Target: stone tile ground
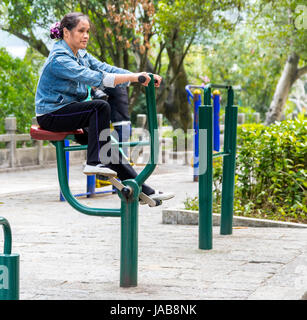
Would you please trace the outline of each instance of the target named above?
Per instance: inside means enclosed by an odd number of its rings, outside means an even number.
[[[183,166],[159,166],[148,182],[156,188],[163,190],[174,190],[177,196],[156,209],[140,205],[139,224],[139,249],[138,286],[134,288],[119,288],[120,229],[119,218],[93,217],[78,213],[65,202],[60,202],[56,170],[53,168],[5,173],[0,173],[0,215],[8,219],[13,230],[13,252],[20,254],[21,264],[20,284],[21,288],[20,298],[24,300],[85,300],[104,299],[108,300],[163,299],[203,300],[207,299],[256,300],[260,299],[271,300],[283,299],[292,300],[301,299],[307,290],[307,229],[277,228],[235,228],[232,235],[226,236],[219,235],[219,227],[213,227],[213,249],[209,251],[198,250],[198,226],[162,224],[162,208],[182,207],[182,202],[187,195],[194,196],[197,192],[197,184],[193,182],[191,168]],[[120,203],[117,195],[106,194],[90,199],[80,198],[81,202],[93,207],[107,207],[118,208]],[[86,178],[81,174],[81,166],[71,166],[70,181],[73,192],[78,193],[85,191]]]

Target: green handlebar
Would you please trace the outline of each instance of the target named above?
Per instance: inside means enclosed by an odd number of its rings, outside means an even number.
[[[140,187],[152,173],[156,166],[158,160],[159,154],[159,144],[158,125],[157,120],[156,101],[155,94],[154,79],[152,74],[150,74],[151,80],[146,88],[146,96],[148,127],[150,135],[150,159],[143,170],[141,172],[135,179]]]
[[[207,86],[207,88],[222,89],[230,89],[233,87],[230,85],[225,85],[213,84],[209,84],[204,87],[206,88]]]
[[[10,225],[8,221],[5,218],[1,217],[0,218],[0,225],[4,226],[3,227],[4,237],[4,254],[11,254],[12,242],[12,235]]]

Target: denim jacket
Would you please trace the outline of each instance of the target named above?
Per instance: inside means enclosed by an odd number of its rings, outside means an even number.
[[[100,61],[95,58],[85,50],[81,49],[78,52],[76,57],[64,39],[55,43],[42,69],[36,92],[35,101],[35,110],[37,115],[43,115],[57,110],[70,103],[84,101],[88,95],[88,86],[104,88],[103,79],[110,73],[131,73],[130,71],[112,66]],[[125,83],[124,86],[129,83]]]

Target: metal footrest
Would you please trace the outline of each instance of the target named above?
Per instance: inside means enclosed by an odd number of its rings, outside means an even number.
[[[162,201],[158,200],[151,199],[150,197],[145,194],[146,193],[141,192],[139,196],[140,199],[147,204],[148,204],[149,207],[154,207],[162,204]],[[113,177],[110,177],[109,180],[113,186],[114,185],[120,192],[125,186],[122,183]]]

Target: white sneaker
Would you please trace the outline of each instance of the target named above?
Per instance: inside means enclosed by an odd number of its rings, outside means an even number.
[[[174,197],[175,195],[174,193],[170,192],[164,192],[157,190],[155,190],[155,193],[147,196],[154,200],[158,200],[162,201],[164,200],[168,200]],[[140,204],[147,204],[142,200],[140,200]]]
[[[84,168],[83,173],[87,175],[97,175],[95,174],[103,175],[109,177],[114,177],[118,174],[116,172],[108,168],[104,165],[103,164],[99,164],[95,166],[93,165],[86,165]]]

